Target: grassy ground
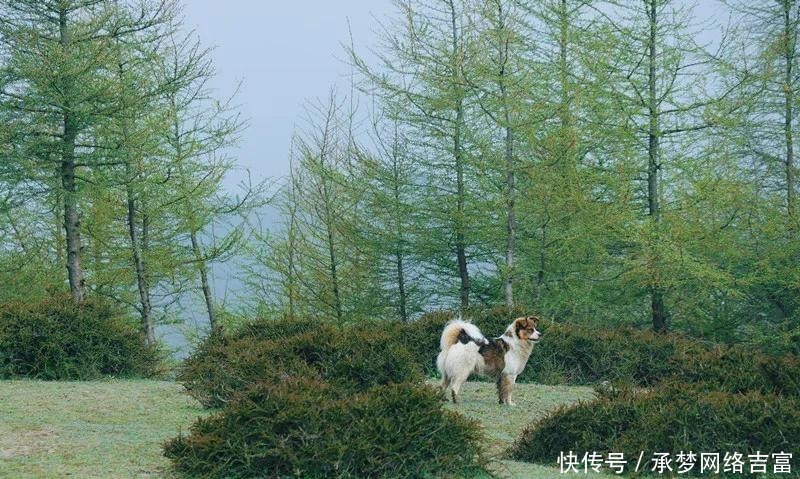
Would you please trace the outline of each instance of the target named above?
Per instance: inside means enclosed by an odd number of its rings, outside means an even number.
[[[495,459],[492,468],[502,477],[512,479],[579,478],[577,477],[599,479],[613,476],[597,474],[560,474],[554,457],[553,468],[522,462],[503,460],[506,450],[528,423],[561,405],[589,399],[594,395],[591,387],[550,386],[527,384],[519,384],[515,387],[513,399],[517,406],[511,407],[499,405],[497,400],[495,384],[486,382],[470,382],[465,385],[458,404],[449,403],[448,407],[465,415],[479,420],[483,424],[489,443],[489,450]]]
[[[168,477],[169,462],[161,456],[160,443],[185,428],[202,412],[176,383],[139,380],[111,380],[95,382],[0,381],[0,478],[49,478],[64,477],[87,478],[137,478]]]
[[[96,478],[171,478],[168,461],[161,455],[161,443],[189,426],[196,417],[205,413],[175,383],[138,380],[110,380],[97,382],[0,381],[0,477],[17,479],[61,477]],[[462,393],[462,402],[448,407],[481,421],[485,427],[492,454],[499,458],[493,466],[501,476],[511,478],[532,478],[571,477],[559,474],[556,469],[524,463],[499,460],[503,452],[527,422],[560,405],[591,397],[590,388],[519,385],[515,395],[516,407],[508,408],[497,404],[493,385],[489,383],[469,383]]]

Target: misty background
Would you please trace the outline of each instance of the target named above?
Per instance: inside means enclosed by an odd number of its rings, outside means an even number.
[[[290,2],[266,2],[258,0],[235,0],[224,2],[209,0],[187,0],[184,5],[185,27],[193,31],[203,45],[211,48],[216,71],[212,84],[220,99],[235,95],[235,101],[248,124],[231,156],[236,159],[240,169],[226,179],[226,187],[232,191],[250,174],[253,180],[279,180],[288,173],[290,144],[294,133],[302,124],[306,102],[327,96],[332,87],[349,94],[352,73],[344,49],[351,41],[358,54],[369,60],[378,40],[379,24],[397,13],[396,0],[298,0]],[[683,3],[694,8],[696,25],[706,27],[699,40],[712,48],[722,35],[722,30],[728,23],[729,15],[724,3],[716,0],[687,1]],[[195,304],[184,304],[185,324],[159,326],[159,336],[182,355],[186,352],[187,338],[206,328],[207,320],[198,299]],[[220,304],[234,303],[241,288],[236,260],[212,266],[213,291]],[[276,217],[268,206],[261,212],[260,223],[268,228]]]

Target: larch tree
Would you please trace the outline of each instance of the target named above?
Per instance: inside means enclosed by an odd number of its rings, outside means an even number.
[[[504,263],[500,269],[502,277],[502,293],[506,307],[513,308],[515,304],[514,295],[518,229],[517,224],[518,178],[520,171],[520,135],[524,139],[534,124],[534,117],[542,112],[534,112],[537,104],[535,96],[536,87],[534,78],[540,73],[535,69],[534,46],[524,34],[525,11],[514,1],[499,0],[475,1],[471,6],[471,12],[479,31],[474,47],[476,60],[465,79],[475,91],[480,115],[486,117],[489,127],[476,129],[494,131],[500,138],[487,138],[488,148],[483,157],[501,159],[499,164],[490,160],[486,166],[489,176],[493,172],[502,172],[503,191],[499,194],[503,214],[504,232],[499,235],[493,230],[488,234],[492,237],[499,236],[504,238]],[[526,148],[526,155],[530,158],[530,150]]]
[[[466,116],[472,102],[470,87],[465,78],[465,71],[470,68],[469,45],[474,39],[475,32],[463,0],[396,0],[396,5],[400,14],[382,30],[382,48],[376,52],[379,65],[373,68],[351,50],[351,58],[364,77],[363,90],[380,98],[390,113],[408,126],[415,156],[426,159],[421,165],[419,182],[427,185],[419,191],[420,202],[424,203],[430,222],[430,240],[424,249],[430,255],[429,266],[436,272],[430,276],[444,276],[449,272],[458,278],[458,295],[460,307],[465,308],[470,304],[471,281],[470,257],[478,246],[472,227],[477,215],[473,214],[475,181],[474,170],[471,166],[470,137]]]
[[[191,266],[195,273],[196,281],[189,280],[189,288],[200,292],[210,328],[216,329],[219,323],[219,310],[212,286],[211,267],[213,263],[227,261],[244,248],[244,220],[266,201],[267,183],[251,183],[249,173],[236,194],[225,191],[224,180],[237,168],[229,150],[237,142],[239,134],[246,125],[232,99],[221,101],[215,98],[208,83],[215,73],[209,50],[202,47],[191,35],[181,37],[173,36],[161,57],[159,64],[161,83],[172,85],[165,93],[166,127],[162,130],[163,158],[167,165],[172,195],[159,201],[158,210],[169,212],[173,222],[173,233],[185,246],[185,253],[173,259],[174,267]]]
[[[796,265],[800,258],[800,242],[798,238],[797,183],[796,137],[797,133],[797,101],[800,88],[800,56],[796,50],[800,25],[800,6],[795,0],[760,1],[744,2],[739,0],[727,2],[736,20],[738,46],[724,60],[726,67],[719,75],[728,81],[741,86],[737,91],[737,100],[743,106],[725,135],[734,147],[752,192],[748,206],[748,220],[743,232],[740,250],[749,253],[741,267],[749,279],[751,304],[742,314],[760,319],[763,315],[779,317],[783,327],[798,328],[791,324],[800,311],[797,286],[800,282]]]
[[[368,250],[377,270],[375,275],[380,282],[384,304],[391,306],[391,310],[385,315],[407,321],[421,313],[427,294],[422,276],[423,268],[415,248],[424,229],[415,200],[416,187],[415,180],[417,161],[410,153],[407,146],[408,140],[400,122],[385,115],[372,113],[370,135],[371,148],[362,147],[358,160],[358,176],[364,183],[362,218],[359,222],[358,237]]]
[[[117,300],[130,304],[139,313],[142,333],[147,341],[152,344],[156,343],[153,297],[153,289],[163,275],[152,272],[150,259],[156,260],[155,254],[151,256],[152,213],[148,208],[148,196],[157,197],[165,195],[164,185],[168,183],[169,172],[164,169],[159,157],[162,151],[158,131],[165,127],[166,112],[163,99],[179,81],[162,82],[157,68],[159,56],[163,53],[164,41],[172,35],[177,27],[174,23],[176,4],[163,4],[163,11],[159,26],[139,33],[129,40],[118,41],[116,67],[118,113],[115,118],[98,128],[98,136],[107,140],[106,151],[120,162],[119,181],[125,192],[124,215],[127,225],[128,248],[132,264],[130,268],[134,277],[138,300],[129,302],[116,295]]]
[[[615,97],[616,113],[626,124],[630,144],[644,155],[642,199],[645,212],[641,231],[633,237],[640,250],[634,254],[635,272],[629,276],[647,287],[652,326],[655,331],[666,331],[670,315],[666,297],[671,287],[688,271],[678,272],[672,269],[676,264],[683,264],[671,256],[681,254],[679,222],[665,220],[665,206],[676,201],[682,190],[680,184],[686,169],[701,163],[701,149],[707,135],[720,125],[709,113],[729,95],[733,88],[723,91],[711,90],[707,75],[710,58],[691,33],[692,10],[670,0],[649,0],[637,4],[609,2],[608,9],[596,8],[596,12],[615,40],[611,45],[613,55],[602,56],[608,60],[595,65],[612,74],[608,87]]]
[[[359,239],[359,224],[366,183],[357,177],[360,149],[352,132],[351,113],[345,106],[347,99],[340,98],[333,89],[327,99],[309,103],[307,107],[307,120],[295,140],[296,160],[291,176],[292,183],[290,191],[296,204],[294,230],[303,241],[294,243],[302,247],[299,267],[302,293],[314,307],[315,313],[341,320],[370,316],[381,304],[380,283],[375,276],[375,269],[367,247]]]
[[[8,59],[3,69],[3,89],[0,93],[0,111],[14,119],[17,126],[16,139],[21,147],[11,157],[31,179],[50,190],[57,200],[62,217],[66,255],[65,262],[71,295],[75,302],[82,302],[86,293],[86,282],[82,260],[84,243],[81,238],[82,171],[110,166],[91,135],[92,128],[114,117],[118,112],[115,83],[112,75],[118,42],[160,24],[163,18],[164,3],[143,1],[134,6],[126,5],[131,14],[123,16],[117,2],[108,0],[14,1],[0,3],[0,45]],[[59,179],[53,182],[54,172]]]

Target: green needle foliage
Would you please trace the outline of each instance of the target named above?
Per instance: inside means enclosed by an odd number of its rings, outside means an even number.
[[[260,383],[245,392],[218,414],[198,420],[192,427],[189,435],[178,437],[165,443],[165,455],[173,460],[178,470],[200,477],[275,478],[297,476],[315,478],[346,478],[385,477],[389,478],[458,477],[483,471],[479,442],[482,437],[478,424],[444,408],[437,392],[430,388],[407,383],[374,387],[365,393],[348,396],[325,382],[309,379],[291,378],[277,384]]]
[[[335,228],[302,228],[302,207],[285,207],[260,249],[262,261],[249,271],[253,283],[270,292],[259,305],[271,314],[296,317],[304,308],[341,319],[337,311],[382,318],[412,319],[437,306],[503,305],[535,310],[558,319],[599,326],[610,324],[683,331],[711,340],[754,343],[771,351],[797,351],[797,276],[800,244],[793,204],[797,189],[794,153],[796,71],[794,47],[798,29],[796,2],[734,2],[726,7],[737,21],[727,29],[699,21],[690,5],[676,0],[618,1],[398,0],[395,13],[381,22],[380,39],[369,58],[351,45],[348,49],[355,74],[353,86],[369,99],[370,110],[360,115],[351,107],[332,132],[325,121],[301,135],[332,133],[330,143],[350,152],[346,161],[329,162],[323,171],[297,161],[286,189],[286,204],[302,205],[320,194],[300,187],[317,174],[336,187]],[[331,229],[334,248],[309,239]],[[334,263],[350,270],[347,282],[331,273]],[[711,45],[700,41],[714,31],[722,32]],[[310,274],[309,258],[326,274]],[[340,99],[337,104],[355,104],[355,99]]]
[[[229,314],[214,287],[214,265],[233,260],[245,312],[290,318],[318,316],[344,322],[371,319],[413,320],[436,308],[506,305],[589,326],[619,325],[680,331],[714,341],[752,343],[775,352],[798,352],[800,296],[796,144],[799,76],[797,48],[800,8],[795,0],[730,1],[718,7],[732,18],[730,26],[699,21],[689,2],[678,0],[617,1],[549,0],[395,0],[393,13],[380,21],[376,46],[346,48],[352,66],[350,91],[310,103],[292,144],[289,174],[278,183],[270,210],[264,210],[266,187],[246,181],[236,192],[223,186],[237,164],[233,149],[245,124],[231,98],[217,99],[209,84],[215,72],[207,49],[181,32],[179,4],[172,0],[2,0],[0,8],[0,220],[0,300],[38,300],[68,288],[76,304],[93,294],[115,299],[140,317],[140,332],[152,343],[154,325],[179,314],[186,305],[203,311],[213,329]]]

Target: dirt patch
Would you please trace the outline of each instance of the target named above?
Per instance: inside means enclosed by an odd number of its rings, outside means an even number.
[[[0,442],[0,459],[8,459],[18,457],[28,456],[44,452],[53,452],[52,439],[57,437],[57,433],[52,428],[39,428],[27,431],[14,432],[4,437]]]

